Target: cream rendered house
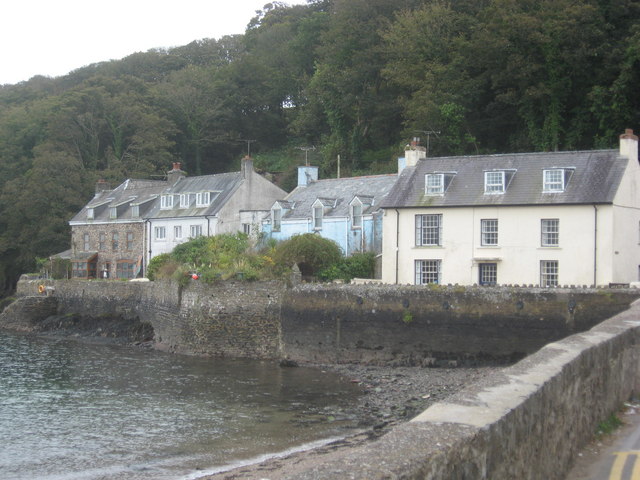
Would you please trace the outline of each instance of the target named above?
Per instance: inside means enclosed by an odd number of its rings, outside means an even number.
[[[426,158],[424,148],[414,145],[407,150],[397,182],[384,202],[382,280],[387,283],[416,284],[504,285],[508,284],[550,286],[626,284],[640,280],[640,168],[638,164],[638,139],[629,128],[620,138],[620,150],[535,153],[437,158]]]

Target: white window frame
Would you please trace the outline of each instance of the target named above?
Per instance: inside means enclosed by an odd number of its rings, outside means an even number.
[[[559,247],[559,219],[556,218],[550,219],[541,219],[541,247]]]
[[[444,174],[434,174],[425,174],[425,191],[426,195],[444,195]]]
[[[497,263],[479,263],[479,284],[485,286],[492,286],[497,285]]]
[[[195,225],[190,225],[190,238],[196,238],[203,235],[202,232],[202,225],[200,224],[193,224]]]
[[[565,169],[556,168],[554,169],[547,169],[543,170],[543,192],[548,193],[554,193],[563,192],[565,189]]]
[[[117,219],[117,207],[110,207],[109,212],[109,218],[112,219]]]
[[[323,226],[324,206],[320,203],[315,203],[312,208],[313,226],[313,230],[322,230]]]
[[[177,225],[175,226],[174,227],[174,238],[177,239],[182,239],[182,226],[178,225]]]
[[[83,250],[85,251],[89,251],[90,249],[90,238],[89,233],[84,233],[83,236]]]
[[[421,214],[415,216],[415,246],[442,246],[442,214]]]
[[[166,227],[164,226],[155,226],[154,229],[154,239],[157,240],[166,240]]]
[[[210,203],[210,192],[206,191],[208,192],[200,192],[196,193],[196,206],[199,207],[204,207],[209,205]]]
[[[187,208],[190,206],[189,201],[189,195],[188,193],[186,194],[180,194],[180,198],[179,202],[180,208]]]
[[[540,287],[557,287],[559,284],[559,262],[556,260],[540,260]]]
[[[92,220],[94,219],[95,213],[94,208],[88,208],[87,211],[87,218],[88,220]]]
[[[361,229],[363,225],[363,204],[359,200],[355,200],[351,205],[351,223],[352,229]]]
[[[481,246],[498,246],[498,233],[499,235],[498,219],[481,219]]]
[[[505,171],[485,171],[484,174],[484,190],[485,194],[504,194],[506,187],[505,185],[506,179]]]
[[[137,204],[133,205],[131,205],[131,214],[132,218],[139,218],[140,216],[139,209],[139,205]]]
[[[440,284],[442,280],[441,278],[442,270],[442,260],[438,259],[421,259],[419,260],[415,260],[414,266],[415,278],[414,280],[416,285],[436,284]]]
[[[169,209],[173,208],[173,195],[161,195],[161,209]]]
[[[272,209],[272,231],[277,232],[281,231],[282,223],[282,208],[277,207]]]

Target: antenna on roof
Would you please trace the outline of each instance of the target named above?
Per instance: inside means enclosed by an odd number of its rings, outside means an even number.
[[[429,154],[430,140],[430,136],[435,134],[436,138],[438,138],[440,133],[442,132],[438,131],[430,130],[428,131],[420,130],[416,130],[416,132],[422,133],[426,135],[427,135],[426,155],[428,156]]]
[[[294,148],[299,149],[305,152],[305,166],[309,166],[308,157],[308,151],[313,150],[315,150],[315,146],[306,146],[302,147],[296,147]]]
[[[256,142],[256,140],[252,139],[238,139],[247,143],[247,156],[250,157],[250,144],[254,142]]]

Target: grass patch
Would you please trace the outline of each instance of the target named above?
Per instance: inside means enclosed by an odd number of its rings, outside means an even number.
[[[596,432],[596,436],[604,436],[612,434],[616,430],[623,425],[622,421],[614,412],[610,416],[598,424]]]

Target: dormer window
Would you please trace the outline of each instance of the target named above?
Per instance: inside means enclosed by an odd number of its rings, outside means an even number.
[[[352,228],[357,229],[362,228],[363,220],[363,206],[360,201],[356,199],[351,206],[351,214]]]
[[[199,207],[204,207],[209,205],[210,203],[210,192],[198,192],[196,195],[196,206]]]
[[[189,194],[180,194],[180,208],[188,208],[190,204],[189,201]]]
[[[281,229],[282,211],[281,207],[277,207],[272,209],[272,231],[278,231],[278,233]]]
[[[89,220],[93,220],[94,218],[95,213],[94,212],[94,208],[88,208],[87,211],[87,219]]]
[[[323,225],[324,206],[321,201],[316,201],[313,205],[312,213],[313,215],[313,226],[314,230],[321,230]]]
[[[456,173],[457,172],[433,172],[435,173],[425,174],[425,195],[443,195],[446,191],[448,187]]]
[[[505,192],[505,171],[490,171],[484,173],[485,179],[485,194],[501,194]]]
[[[131,205],[131,214],[132,218],[139,218],[140,216],[139,209],[139,205],[135,204],[137,205]]]
[[[109,212],[109,218],[112,219],[117,219],[117,207],[110,207]]]
[[[573,172],[573,168],[555,168],[543,170],[543,192],[548,193],[556,193],[563,192]]]
[[[425,182],[426,186],[426,195],[442,195],[444,192],[444,174],[427,174]]]
[[[161,209],[169,209],[173,208],[173,195],[162,195],[161,198]]]

